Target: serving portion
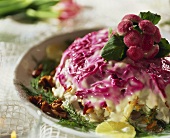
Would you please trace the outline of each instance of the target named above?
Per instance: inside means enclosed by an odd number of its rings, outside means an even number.
[[[170,118],[170,114],[169,110],[170,106],[170,101],[168,100],[170,97],[169,91],[170,87],[170,59],[169,55],[170,49],[170,45],[168,41],[161,36],[159,29],[156,25],[160,19],[159,15],[148,12],[141,12],[140,16],[132,14],[125,15],[115,31],[106,29],[92,32],[81,38],[77,38],[67,49],[63,54],[59,64],[54,71],[55,63],[50,61],[38,63],[32,74],[34,78],[31,83],[34,90],[41,90],[41,92],[33,92],[23,85],[21,85],[30,95],[29,100],[44,111],[47,114],[56,118],[60,118],[59,124],[74,128],[80,131],[82,129],[87,131],[96,130],[97,134],[104,134],[113,137],[129,137],[164,134],[168,130]],[[47,56],[55,55],[54,50],[51,55],[49,52]]]

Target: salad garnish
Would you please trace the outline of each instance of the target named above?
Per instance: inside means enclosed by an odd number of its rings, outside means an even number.
[[[126,15],[122,18],[122,21],[118,24],[117,28],[117,32],[112,35],[104,47],[103,47],[101,55],[104,59],[108,61],[111,60],[121,61],[122,60],[126,57],[128,57],[134,61],[142,60],[143,59],[147,59],[158,58],[167,56],[170,52],[170,45],[168,41],[164,38],[163,39],[157,26],[154,26],[160,22],[161,16],[156,14],[154,14],[149,11],[147,12],[140,12],[139,16],[134,14],[130,14]]]

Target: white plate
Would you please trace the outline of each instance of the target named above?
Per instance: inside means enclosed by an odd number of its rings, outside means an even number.
[[[69,33],[55,36],[46,40],[43,42],[35,46],[34,46],[25,53],[21,57],[18,62],[14,73],[14,84],[19,96],[23,102],[28,108],[27,108],[30,113],[31,114],[36,118],[38,119],[38,112],[41,112],[42,116],[42,121],[60,130],[77,136],[86,137],[90,138],[91,137],[98,137],[100,136],[96,136],[94,132],[87,132],[89,133],[82,132],[65,127],[63,127],[57,124],[57,119],[55,119],[49,116],[44,113],[37,107],[31,103],[30,102],[26,94],[21,88],[20,86],[15,83],[21,83],[28,87],[30,87],[30,81],[32,77],[31,75],[31,71],[35,68],[36,64],[34,60],[33,61],[33,57],[35,57],[37,61],[41,61],[46,55],[46,47],[50,45],[60,44],[66,41],[67,40],[73,40],[78,37],[81,37],[88,33],[99,29],[95,28],[97,29],[94,29],[82,30]]]
[[[71,134],[82,137],[91,138],[99,138],[100,136],[95,134],[95,132],[81,132],[76,130],[61,126],[56,123],[58,120],[51,117],[42,112],[40,109],[31,103],[30,102],[26,94],[21,88],[19,85],[16,85],[17,82],[22,82],[25,86],[30,87],[30,81],[32,77],[31,75],[31,71],[33,70],[36,65],[35,60],[34,62],[32,56],[36,57],[37,60],[40,61],[46,56],[46,47],[50,45],[53,45],[62,43],[66,41],[67,40],[73,40],[78,37],[81,37],[88,33],[99,29],[95,28],[97,29],[94,29],[82,30],[69,33],[55,36],[46,40],[43,42],[31,48],[30,50],[23,54],[19,60],[16,67],[14,77],[14,83],[20,97],[23,102],[28,108],[27,108],[30,113],[31,114],[36,118],[38,119],[39,115],[38,114],[40,111],[42,115],[42,121],[48,124],[53,127],[58,129],[66,133]],[[170,136],[164,136],[161,138],[169,138]]]

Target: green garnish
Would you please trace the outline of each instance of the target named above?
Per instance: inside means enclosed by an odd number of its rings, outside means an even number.
[[[45,101],[46,101],[50,104],[51,103],[58,98],[54,97],[53,93],[50,91],[46,91],[42,89],[36,90],[38,89],[32,89],[27,87],[21,83],[17,84],[20,85],[23,91],[24,90],[26,93],[27,94],[30,96],[42,96],[42,100]]]
[[[164,38],[163,37],[159,43],[158,42],[159,46],[159,53],[155,56],[157,57],[160,58],[158,57],[163,57],[167,56],[170,52],[170,45],[168,41]]]
[[[159,24],[157,23],[161,20],[161,16],[157,14],[152,13],[149,11],[147,12],[140,12],[139,17],[140,15],[141,19],[145,20],[149,20],[150,21],[154,24],[157,25],[155,24]]]
[[[86,131],[94,130],[96,128],[96,124],[88,121],[89,120],[84,119],[86,118],[84,117],[75,111],[75,109],[70,105],[66,105],[68,106],[64,106],[64,108],[67,112],[69,115],[69,119],[61,119],[58,123],[62,125],[63,126],[70,127],[68,128],[73,128],[78,130],[88,132]]]
[[[43,69],[41,73],[38,77],[34,78],[32,78],[31,83],[32,88],[36,89],[34,90],[39,90],[44,91],[42,87],[41,89],[38,83],[41,77],[47,75],[49,75],[51,71],[53,71],[58,64],[57,62],[56,64],[56,61],[49,59],[45,59],[42,61],[37,63],[37,65],[43,64],[41,65],[43,65]],[[34,60],[35,62],[35,58],[33,58]]]
[[[29,88],[24,85],[20,82],[19,83],[19,84],[21,87],[26,93],[27,94],[30,96],[42,96],[42,100],[45,101],[46,101],[50,104],[51,103],[55,100],[57,99],[53,94],[51,89],[45,90],[44,91],[43,87],[39,86],[39,81],[41,77],[45,75],[49,75],[51,71],[55,69],[55,68],[58,63],[57,63],[53,60],[49,59],[45,59],[40,62],[37,62],[35,57],[33,57],[33,60],[38,64],[36,65],[43,64],[43,69],[41,73],[38,77],[34,78],[33,77],[30,83],[32,88]]]
[[[85,119],[85,118],[75,111],[75,109],[70,105],[66,106],[65,105],[64,110],[68,113],[68,117],[67,119],[63,119],[61,118],[57,123],[63,126],[65,126],[73,129],[77,129],[77,130],[86,132],[92,130],[94,130],[96,128],[96,124],[94,123],[92,123]],[[45,101],[47,101],[50,105],[54,100],[58,99],[57,98],[53,96],[53,94],[49,91],[50,92],[46,92],[43,90],[39,91],[30,89],[22,84],[21,83],[19,84],[26,93],[30,96],[37,96],[41,95],[42,96],[42,100]]]
[[[139,110],[133,110],[128,120],[128,121],[135,129],[137,133],[136,132],[136,137],[150,137],[161,136],[165,136],[169,134],[170,134],[170,124],[166,124],[166,122],[162,120],[158,120],[157,117],[157,111],[158,111],[157,107],[151,109],[145,105],[142,105],[144,106],[140,109],[136,108]]]
[[[102,50],[102,53],[101,54],[104,59],[109,60],[118,60],[118,61],[123,59],[125,55],[126,49],[126,47],[124,43],[123,42],[123,37],[117,35],[113,35],[108,41]]]

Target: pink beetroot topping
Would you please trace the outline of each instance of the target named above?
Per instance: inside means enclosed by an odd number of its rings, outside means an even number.
[[[136,46],[131,46],[127,51],[126,53],[128,57],[135,61],[137,61],[143,58],[144,56],[144,54],[141,48]]]
[[[148,59],[150,59],[155,57],[159,51],[159,45],[157,44],[153,46],[151,50],[145,53],[144,57]]]
[[[123,35],[127,33],[131,28],[133,24],[130,20],[124,20],[126,21],[122,21],[118,24],[117,31],[119,35]]]
[[[132,30],[128,32],[124,37],[124,42],[127,47],[139,45],[141,42],[141,35],[138,31],[134,30]]]
[[[134,14],[128,14],[124,16],[122,20],[122,21],[127,20],[129,20],[133,22],[137,23],[142,20],[140,17]]]
[[[148,59],[153,58],[158,54],[159,50],[159,46],[158,44],[161,40],[161,35],[158,27],[154,25],[151,21],[147,20],[142,20],[138,15],[132,14],[128,14],[124,16],[122,20],[118,25],[117,27],[117,31],[118,35],[123,36],[123,41],[125,45],[129,48],[126,53],[128,57],[134,61],[136,61],[146,58]],[[139,55],[135,55],[138,54],[139,52]],[[133,47],[133,48],[130,47],[134,46]],[[139,47],[141,48],[136,48]]]
[[[156,30],[153,36],[154,42],[159,43],[161,39],[161,35],[158,27],[154,26],[156,27]]]
[[[155,26],[151,21],[147,20],[141,20],[138,25],[139,27],[143,32],[145,34],[153,35],[156,31],[156,27]]]
[[[154,44],[153,36],[145,34],[142,35],[142,40],[141,47],[143,51],[148,51],[152,49]]]

